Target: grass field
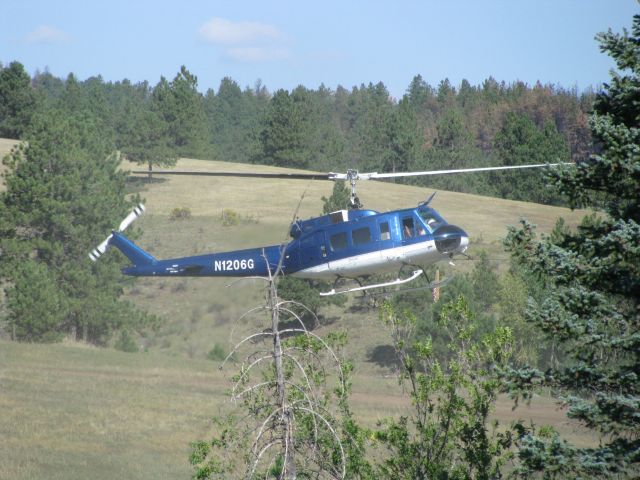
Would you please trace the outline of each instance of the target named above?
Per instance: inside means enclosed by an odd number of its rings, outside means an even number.
[[[191,472],[188,462],[189,442],[205,437],[211,416],[229,411],[230,406],[224,393],[230,386],[231,367],[219,372],[217,362],[171,357],[156,353],[132,354],[71,344],[47,345],[29,345],[0,341],[0,480],[33,479],[69,480],[90,478],[95,480],[119,478],[134,479],[163,478],[188,479]],[[377,419],[403,412],[408,403],[394,380],[376,375],[358,374],[355,379],[352,401],[356,415],[364,424],[373,425]],[[536,398],[530,408],[522,407],[513,412],[510,400],[500,398],[495,414],[503,423],[518,418],[531,419],[538,424],[552,424],[569,438],[583,445],[594,440],[568,421],[548,398]]]
[[[248,308],[263,303],[262,284],[251,280],[228,288],[226,279],[150,278],[137,281],[127,292],[127,299],[165,319],[164,327],[138,340],[147,353],[131,354],[70,344],[50,345],[23,345],[0,340],[0,479],[35,478],[67,479],[84,478],[189,478],[188,443],[205,436],[210,416],[227,411],[225,392],[235,371],[232,365],[219,372],[216,364],[205,357],[215,343],[227,350],[247,332],[263,328],[262,319],[237,321]],[[330,196],[331,182],[278,181],[271,182],[226,178],[171,177],[148,183],[137,181],[130,186],[143,197],[148,211],[136,223],[144,232],[138,243],[158,257],[170,257],[272,244],[286,240],[287,229],[302,195],[299,217],[306,218],[322,211],[321,195]],[[371,426],[380,418],[402,412],[408,403],[388,369],[368,360],[374,347],[389,344],[389,335],[380,325],[374,308],[352,308],[361,303],[352,298],[344,308],[332,307],[324,309],[320,336],[334,329],[346,329],[350,338],[344,353],[356,363],[352,401],[359,421]],[[485,248],[497,264],[505,257],[500,244],[508,224],[516,224],[522,215],[538,225],[541,232],[550,232],[558,216],[563,216],[569,225],[574,227],[585,212],[448,192],[438,192],[432,205],[450,222],[461,226],[471,235],[472,252]],[[512,402],[500,398],[495,415],[504,423],[516,418],[532,419],[537,424],[552,424],[569,438],[581,444],[592,444],[595,439],[567,420],[550,399],[539,396],[530,407],[512,411]],[[368,208],[387,210],[415,205],[432,193],[428,189],[376,182],[360,182],[358,195]],[[184,159],[177,164],[180,169],[281,171],[275,168]],[[222,226],[221,210],[232,209],[244,219],[238,226]],[[170,220],[173,208],[188,208],[193,215],[187,220]],[[0,153],[11,148],[11,141],[0,141]],[[458,271],[471,268],[469,262],[459,262]],[[96,244],[109,233],[96,232]]]

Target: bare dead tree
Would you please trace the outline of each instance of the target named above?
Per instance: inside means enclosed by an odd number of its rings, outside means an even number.
[[[343,367],[330,342],[309,330],[296,311],[307,310],[317,322],[315,315],[302,304],[280,298],[277,291],[277,282],[281,264],[272,270],[265,256],[269,271],[268,277],[257,277],[266,283],[265,304],[245,312],[241,319],[256,316],[269,318],[270,327],[248,334],[237,342],[223,363],[221,369],[233,358],[242,358],[239,372],[234,376],[230,396],[236,406],[241,405],[247,413],[241,417],[218,422],[218,434],[212,442],[194,444],[194,452],[200,453],[191,459],[202,474],[197,478],[274,478],[292,480],[303,474],[305,478],[330,479],[344,479],[346,474],[346,459],[338,425],[339,409],[337,404],[346,391]]]
[[[281,247],[279,263],[274,269],[263,251],[263,256],[268,272],[268,277],[252,277],[266,283],[265,304],[246,311],[239,320],[254,316],[270,318],[270,326],[246,335],[237,342],[222,364],[221,369],[233,358],[242,358],[240,370],[234,377],[231,398],[236,405],[241,404],[247,413],[241,417],[231,416],[214,419],[218,431],[213,440],[208,442],[193,442],[191,462],[197,469],[196,478],[204,479],[221,478],[277,478],[281,480],[292,480],[303,474],[305,478],[328,479],[345,479],[347,466],[345,452],[338,429],[339,404],[346,398],[347,386],[343,366],[329,341],[309,331],[296,311],[307,311],[318,325],[317,316],[305,305],[280,298],[276,289],[285,256],[285,243]],[[293,215],[294,221],[306,193],[306,188]],[[327,387],[332,382],[336,388]]]

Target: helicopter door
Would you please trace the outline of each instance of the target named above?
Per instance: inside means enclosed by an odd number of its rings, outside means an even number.
[[[396,243],[402,236],[402,231],[399,227],[399,218],[395,216],[379,223],[380,247],[381,258],[390,265],[396,262],[401,261],[402,255],[400,248],[393,248],[398,244]]]
[[[325,243],[324,232],[319,231],[300,240],[300,254],[301,268],[308,268],[327,262],[327,252]]]

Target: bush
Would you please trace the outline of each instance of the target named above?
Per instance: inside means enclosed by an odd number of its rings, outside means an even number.
[[[216,343],[212,349],[208,352],[207,357],[209,360],[216,361],[222,361],[226,358],[227,354],[223,347]]]
[[[223,226],[234,226],[240,224],[240,215],[235,211],[231,209],[223,209],[222,214],[222,222]]]
[[[257,217],[253,215],[242,215],[235,211],[231,209],[222,209],[222,226],[235,226],[241,224],[256,224],[260,222]]]
[[[135,353],[139,351],[137,343],[131,335],[127,330],[123,330],[121,333],[114,346],[118,350],[130,353]]]
[[[171,212],[169,217],[171,221],[190,219],[192,215],[190,209],[186,207],[175,207]]]

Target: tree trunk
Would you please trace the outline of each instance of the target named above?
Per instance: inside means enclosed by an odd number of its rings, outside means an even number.
[[[297,476],[295,464],[292,421],[290,408],[287,404],[286,397],[285,380],[282,362],[282,349],[281,338],[279,332],[279,307],[277,307],[277,292],[275,284],[275,278],[270,280],[269,301],[272,317],[272,330],[274,334],[274,346],[273,355],[275,364],[278,399],[278,406],[282,413],[281,419],[282,431],[282,446],[285,454],[284,463],[284,467],[281,478],[283,480],[295,480]]]

